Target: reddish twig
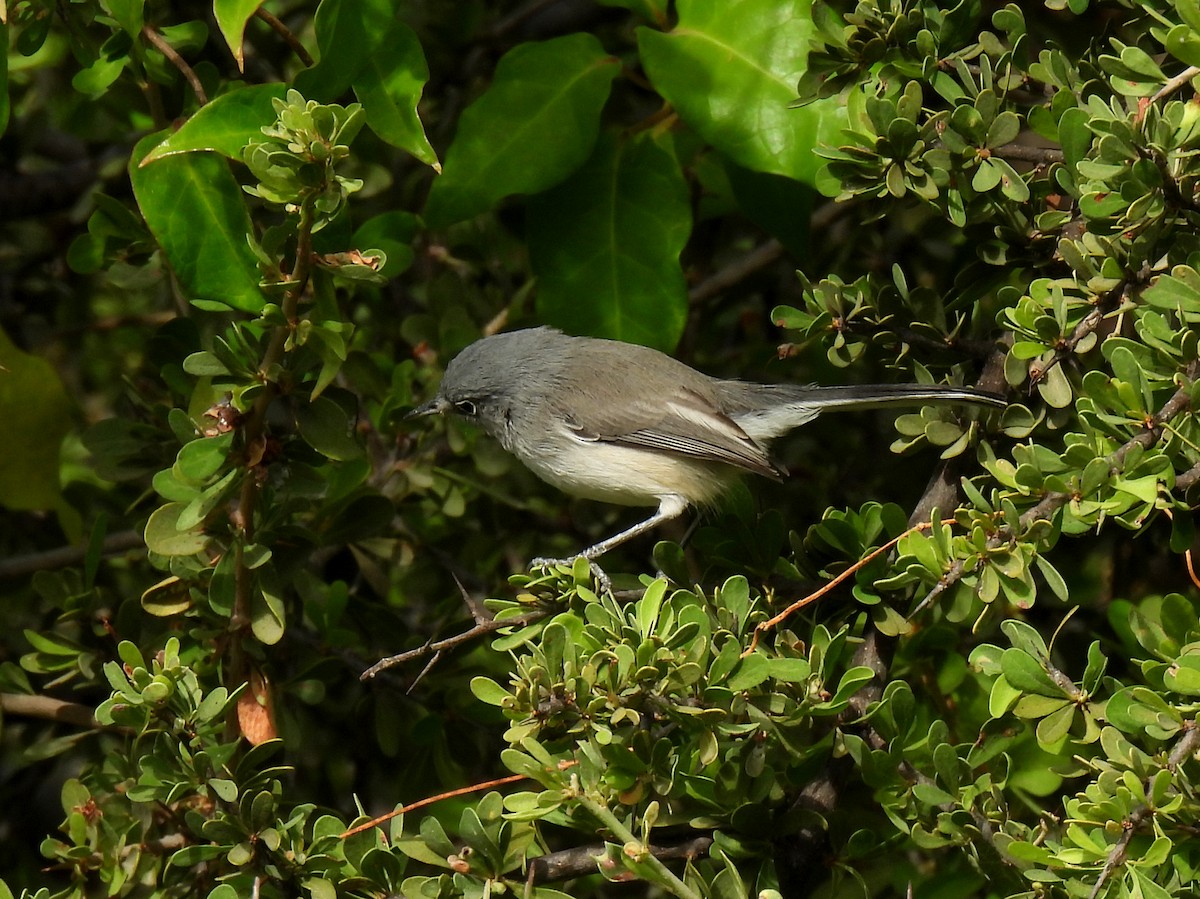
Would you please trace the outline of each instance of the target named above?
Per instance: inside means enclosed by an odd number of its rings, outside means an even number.
[[[521,781],[528,778],[524,775],[518,774],[466,786],[417,801],[347,830],[340,835],[342,840],[361,832],[368,830],[393,818],[406,813],[432,804],[445,799],[476,792],[493,787]]]
[[[768,630],[785,620],[795,612],[822,597],[882,554],[896,546],[899,541],[910,534],[931,529],[934,524],[930,522],[923,522],[910,528],[870,553],[814,592],[795,602],[773,617],[757,625],[748,648],[741,653],[741,658],[745,658],[753,652],[757,646],[760,632]],[[953,524],[955,519],[943,519],[939,524]]]
[[[403,814],[435,803],[445,799],[476,792],[495,787],[530,779],[527,775],[516,774],[470,785],[422,799],[347,830],[340,835],[343,839],[369,829]],[[563,761],[558,764],[559,770],[565,770],[576,765],[577,761]]]

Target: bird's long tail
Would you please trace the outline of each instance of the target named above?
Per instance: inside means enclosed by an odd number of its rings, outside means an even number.
[[[772,439],[812,420],[825,411],[865,409],[896,405],[918,406],[930,403],[968,404],[1001,408],[1008,404],[1001,396],[974,389],[949,385],[923,385],[895,384],[834,386],[768,385],[741,383],[731,389],[731,417],[754,439]]]

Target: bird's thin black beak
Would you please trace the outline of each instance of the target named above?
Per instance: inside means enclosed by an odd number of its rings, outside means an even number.
[[[405,420],[410,420],[415,418],[433,414],[444,414],[449,408],[449,403],[441,397],[435,397],[435,398],[415,408],[405,415]]]

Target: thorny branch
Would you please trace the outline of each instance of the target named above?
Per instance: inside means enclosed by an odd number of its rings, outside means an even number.
[[[466,631],[439,641],[430,641],[419,647],[382,659],[363,672],[359,679],[366,681],[373,678],[381,671],[431,653],[438,654],[505,627],[526,625],[542,618],[549,614],[549,610],[538,609],[515,617],[482,621]]]
[[[1164,424],[1190,407],[1190,383],[1200,374],[1200,363],[1192,362],[1184,372],[1189,386],[1180,388],[1149,421],[1146,428],[1105,458],[1111,472],[1116,472],[1120,470],[1126,456],[1136,448],[1148,449],[1160,438]],[[1025,530],[1039,520],[1048,519],[1074,497],[1069,492],[1050,492],[1020,516],[1019,527]],[[914,610],[913,615],[929,606],[937,597],[959,582],[966,572],[963,562],[959,561],[954,563],[938,583]],[[988,539],[988,547],[994,549],[1012,537],[1011,530],[1006,527],[1000,529]]]
[[[1152,819],[1155,813],[1153,808],[1147,805],[1141,805],[1122,821],[1123,833],[1111,849],[1097,880],[1089,895],[1089,899],[1096,899],[1115,869],[1124,863],[1127,857],[1129,845],[1139,830],[1142,823],[1148,819]],[[1172,749],[1167,760],[1166,769],[1173,773],[1200,747],[1200,730],[1194,721],[1189,721],[1185,726],[1185,730]],[[1153,774],[1143,782],[1146,792],[1150,791]]]
[[[1077,325],[1070,336],[1057,347],[1051,361],[1040,371],[1031,377],[1030,382],[1034,386],[1044,380],[1052,369],[1074,353],[1080,342],[1095,331],[1108,314],[1119,307],[1131,285],[1130,279],[1123,279],[1103,296],[1096,305]],[[1143,278],[1147,272],[1139,273],[1139,279]]]
[[[597,869],[597,857],[604,855],[605,849],[603,845],[575,847],[547,854],[530,861],[528,882],[534,885],[572,879],[596,873]],[[657,845],[647,846],[647,851],[660,861],[693,860],[707,854],[713,842],[710,836],[699,836],[678,844],[665,846]]]

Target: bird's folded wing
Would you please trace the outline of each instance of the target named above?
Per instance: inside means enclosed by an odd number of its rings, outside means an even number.
[[[691,391],[684,390],[656,405],[653,410],[626,405],[620,416],[608,420],[572,423],[572,429],[582,438],[635,447],[660,450],[707,461],[731,465],[778,480],[786,473],[770,459],[765,450],[731,419],[703,397]]]

